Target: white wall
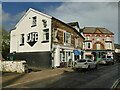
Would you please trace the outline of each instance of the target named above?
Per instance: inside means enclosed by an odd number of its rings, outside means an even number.
[[[60,49],[64,49],[66,55],[66,51],[73,52],[74,48],[75,47],[69,47],[58,45],[53,45],[53,48],[55,48],[54,54],[54,58],[53,65],[55,67],[60,66]],[[71,54],[72,60],[73,62],[74,60],[74,54],[75,53]],[[67,60],[68,56],[67,58],[65,54],[65,61],[67,61]]]
[[[28,14],[24,14],[27,15],[23,18],[21,20],[17,25],[16,29],[11,31],[11,35],[9,36],[11,36],[10,43],[10,53],[14,52],[12,51],[21,52],[35,52],[46,51],[50,51],[51,47],[50,49],[51,39],[51,18],[45,16],[31,10]],[[38,42],[37,42],[31,47],[27,42],[27,34],[31,32],[38,32]],[[45,43],[41,43],[43,39],[43,30],[42,32],[43,28],[43,24],[42,19],[46,19],[47,21],[47,28],[49,28],[49,42]],[[25,34],[25,39],[24,43],[25,42],[23,46],[20,46],[20,34]],[[33,27],[31,27],[32,25],[32,17],[35,17],[33,16],[37,16],[37,26]]]
[[[0,59],[0,71],[7,72],[16,72],[21,73],[25,72],[26,67],[25,66],[26,61],[1,61]]]

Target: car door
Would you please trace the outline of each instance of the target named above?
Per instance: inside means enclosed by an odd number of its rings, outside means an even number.
[[[87,62],[89,64],[90,68],[93,68],[93,66],[91,62],[92,61],[88,59]]]
[[[88,62],[90,66],[90,68],[95,68],[95,65],[93,61],[89,59]]]

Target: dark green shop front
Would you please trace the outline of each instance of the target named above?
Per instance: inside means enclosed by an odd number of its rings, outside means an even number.
[[[98,61],[97,62],[101,60],[101,59],[106,57],[108,52],[112,52],[113,54],[113,50],[90,50],[86,52],[91,52],[92,56],[93,54],[94,60],[94,61]]]

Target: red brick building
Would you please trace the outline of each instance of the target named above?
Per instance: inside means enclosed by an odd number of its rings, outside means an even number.
[[[85,27],[81,30],[83,30],[83,34],[85,38],[85,40],[83,44],[83,48],[85,51],[84,56],[85,54],[85,58],[91,58],[98,61],[103,58],[105,57],[109,57],[113,58],[114,46],[114,33],[113,33],[107,29],[106,28],[96,27]]]

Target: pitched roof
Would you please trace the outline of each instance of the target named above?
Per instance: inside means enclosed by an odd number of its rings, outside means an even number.
[[[79,35],[84,39],[85,39],[77,30],[70,25],[54,17],[51,18],[54,19],[58,21],[71,28]]]
[[[84,37],[74,28],[70,25],[65,23],[62,21],[54,17],[47,14],[41,12],[35,9],[31,8],[29,8],[26,12],[16,24],[14,29],[11,30],[11,31],[15,29],[18,25],[27,15],[30,11],[33,11],[34,12],[42,15],[49,18],[58,20],[59,21],[71,28],[84,39]],[[78,23],[78,25],[79,25],[79,24]]]
[[[99,34],[99,33],[106,34],[115,34],[113,33],[107,29],[102,27],[84,27],[83,29],[83,33],[87,33],[96,34],[94,33]]]
[[[32,8],[29,8],[21,18],[16,24],[15,27],[17,27],[21,21],[25,18],[30,11],[32,11],[39,14],[49,18],[51,18],[53,17],[44,13],[40,12],[39,11]]]

